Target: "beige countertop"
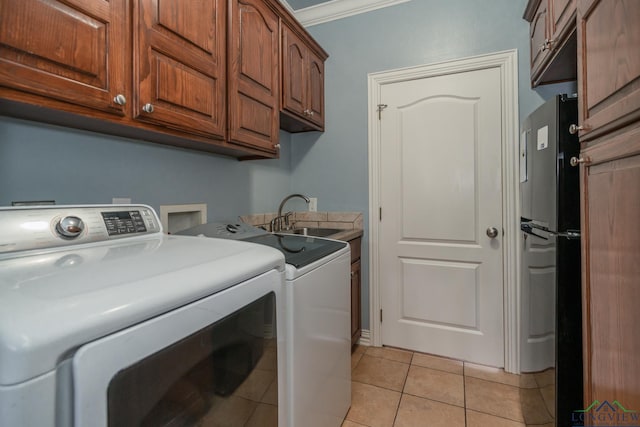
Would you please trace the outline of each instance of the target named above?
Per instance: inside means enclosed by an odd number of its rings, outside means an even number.
[[[342,230],[334,234],[325,237],[332,239],[345,241],[349,241],[362,236],[364,231],[361,229],[350,229],[346,230]]]

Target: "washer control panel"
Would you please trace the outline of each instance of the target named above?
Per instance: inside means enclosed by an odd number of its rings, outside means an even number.
[[[22,251],[46,249],[77,244],[105,241],[116,239],[162,233],[162,227],[155,211],[148,205],[85,205],[83,206],[40,206],[0,208],[0,255]]]

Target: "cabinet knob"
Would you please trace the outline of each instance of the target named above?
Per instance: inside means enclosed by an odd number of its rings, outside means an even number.
[[[591,161],[589,157],[572,157],[570,160],[570,165],[574,167],[577,166],[582,163],[586,165],[590,163],[590,161]]]
[[[142,108],[143,111],[147,113],[153,113],[154,109],[154,108],[153,104],[149,103],[146,103]]]
[[[355,276],[355,272],[353,271],[350,272],[351,277],[354,277]]]
[[[282,144],[277,143],[279,144],[274,144],[274,145],[273,147],[277,149],[280,149],[281,145]]]
[[[122,94],[118,94],[114,97],[113,102],[118,105],[123,106],[126,104],[126,97]]]
[[[582,126],[579,126],[575,124],[571,124],[569,127],[569,133],[573,135],[574,134],[578,133],[580,131],[586,129]]]
[[[310,110],[309,111],[309,116],[313,116],[314,114],[314,112]]]
[[[541,45],[539,50],[542,52],[546,51],[551,49],[551,48],[555,42],[555,40],[551,39],[545,39],[543,44]]]
[[[309,115],[309,110],[307,109],[306,108],[303,112],[304,115],[307,116]]]

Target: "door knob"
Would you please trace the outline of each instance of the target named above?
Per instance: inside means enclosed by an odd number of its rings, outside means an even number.
[[[488,229],[487,227],[486,233],[488,237],[493,239],[493,238],[497,237],[498,233],[498,229],[494,227],[489,227]]]

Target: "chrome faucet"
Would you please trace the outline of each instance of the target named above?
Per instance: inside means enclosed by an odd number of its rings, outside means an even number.
[[[293,212],[288,212],[283,217],[282,211],[286,202],[290,199],[295,197],[302,198],[307,204],[310,203],[310,199],[306,196],[301,194],[291,194],[283,199],[279,207],[277,216],[271,222],[271,232],[278,232],[283,230],[282,223],[284,219],[285,228],[283,229],[287,230],[290,228],[289,219],[292,213]]]

